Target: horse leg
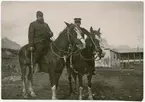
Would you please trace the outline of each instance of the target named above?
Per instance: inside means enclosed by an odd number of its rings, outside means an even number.
[[[59,66],[55,72],[55,78],[56,88],[55,93],[58,87],[60,77],[62,73],[63,69],[65,65],[66,64],[62,61],[59,65]],[[55,99],[57,99],[56,97]],[[55,94],[55,96],[56,96],[56,95]]]
[[[69,87],[70,85],[69,90],[69,95],[71,95],[73,91],[72,86],[72,79],[71,74],[70,72],[68,77],[69,81]]]
[[[68,70],[70,71],[68,71],[69,75],[68,77],[69,81],[69,87],[70,85],[69,89],[69,93],[71,96],[73,92],[72,83],[72,79],[73,73],[71,71],[70,66]]]
[[[69,56],[66,60],[66,64],[65,62],[66,66],[66,67],[68,75],[69,87],[69,95],[71,96],[73,91],[72,86],[72,80],[71,73],[72,75],[70,64],[70,58]]]
[[[51,84],[52,97],[52,100],[56,100],[57,99],[56,96],[56,80],[55,75],[53,71],[52,70],[49,74],[49,76]]]
[[[75,80],[74,92],[75,93],[77,89],[77,74],[75,73],[71,73],[73,74],[74,82]]]
[[[82,100],[82,96],[83,84],[83,80],[82,79],[83,75],[81,74],[78,75],[79,83],[79,100]]]
[[[59,80],[59,79],[61,75],[60,71],[59,73],[56,73],[56,90],[58,88]]]
[[[22,84],[22,95],[24,98],[28,98],[28,95],[26,89],[27,77],[26,73],[27,74],[26,70],[26,66],[25,68],[23,64],[23,67],[21,64],[21,72],[22,76],[21,74]]]
[[[28,69],[29,67],[28,80],[28,91],[29,91],[31,96],[34,97],[36,97],[36,95],[33,90],[32,85],[33,77],[33,73],[31,67],[29,65]]]
[[[88,83],[88,91],[89,97],[87,97],[91,100],[93,100],[93,97],[91,89],[91,85],[92,73],[90,73],[87,75]]]
[[[75,92],[77,88],[77,76],[76,74],[74,78],[75,82],[75,90],[74,88]]]

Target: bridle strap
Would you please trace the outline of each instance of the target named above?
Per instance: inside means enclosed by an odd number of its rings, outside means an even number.
[[[64,58],[64,56],[61,56],[54,52],[53,48],[52,48],[52,43],[54,44],[54,46],[60,51],[64,53],[68,54],[67,56],[73,55],[71,55],[77,53],[79,51],[79,49],[74,52],[73,51],[72,49],[70,53],[69,48],[68,48],[68,51],[63,50],[56,45],[56,43],[53,40],[50,46],[51,46],[51,51],[52,51],[52,53],[54,53],[57,57]],[[67,36],[68,36],[68,41],[69,41],[71,47],[74,48],[74,46],[75,46],[76,42],[75,43],[74,45],[72,45],[71,41],[70,41],[70,36],[69,36],[70,34],[67,28]],[[54,39],[54,37],[52,37]],[[73,47],[72,46],[73,46]]]
[[[64,58],[64,56],[61,56],[54,52],[53,47],[52,49],[52,44],[50,45],[51,47],[50,46],[52,53],[56,55],[56,56],[60,58]]]
[[[92,61],[90,60],[94,60],[97,61],[101,59],[96,60],[96,58],[99,56],[97,56],[94,58],[90,59],[86,58],[80,53],[79,53],[82,59],[83,58],[85,60]]]
[[[85,60],[93,60],[97,61],[100,60],[102,58],[100,58],[97,60],[95,59],[99,56],[96,56],[95,58],[89,59],[84,57],[81,53],[80,51],[79,53],[82,59],[83,58]],[[90,38],[93,43],[95,47],[99,48],[99,46],[96,46],[94,41],[90,35]]]
[[[96,45],[92,37],[90,35],[90,38],[93,43],[95,47],[99,48],[101,46],[96,46]]]

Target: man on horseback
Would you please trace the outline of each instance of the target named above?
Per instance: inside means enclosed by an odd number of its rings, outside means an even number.
[[[82,33],[81,34],[84,39],[87,38],[84,36],[89,36],[89,32],[84,28],[80,27],[81,23],[81,18],[74,18],[74,24],[75,24],[81,29]],[[91,61],[91,65],[93,66],[92,74],[95,75],[95,61]],[[93,57],[95,56],[93,55],[92,55]]]
[[[82,33],[81,33],[83,38],[85,39],[85,35],[88,36],[89,32],[84,28],[80,27],[81,23],[81,18],[74,18],[74,24],[75,24],[81,29]]]
[[[50,39],[53,35],[53,33],[49,27],[47,23],[44,22],[43,13],[41,11],[37,11],[36,15],[37,19],[36,21],[31,22],[29,28],[28,32],[29,48],[30,52],[35,54],[34,57],[33,61],[37,63],[37,61],[38,63],[41,58],[42,57],[43,57],[46,52],[47,52],[49,48],[48,44],[49,45],[51,41]]]

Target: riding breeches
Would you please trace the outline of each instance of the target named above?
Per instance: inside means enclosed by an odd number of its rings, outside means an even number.
[[[47,40],[40,42],[35,44],[34,47],[35,49],[34,54],[34,58],[36,62],[40,62],[38,61],[41,60],[42,57],[48,52],[49,46],[50,41],[45,41]]]

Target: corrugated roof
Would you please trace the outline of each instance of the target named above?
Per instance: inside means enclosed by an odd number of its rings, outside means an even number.
[[[128,49],[118,50],[109,48],[105,48],[104,50],[108,50],[119,53],[138,53],[143,52],[143,48],[138,49],[134,48],[132,49]]]
[[[118,51],[116,49],[106,48],[103,50],[108,50],[118,53]]]
[[[143,52],[143,49],[128,49],[126,50],[120,50],[117,52],[122,53],[134,53]]]

